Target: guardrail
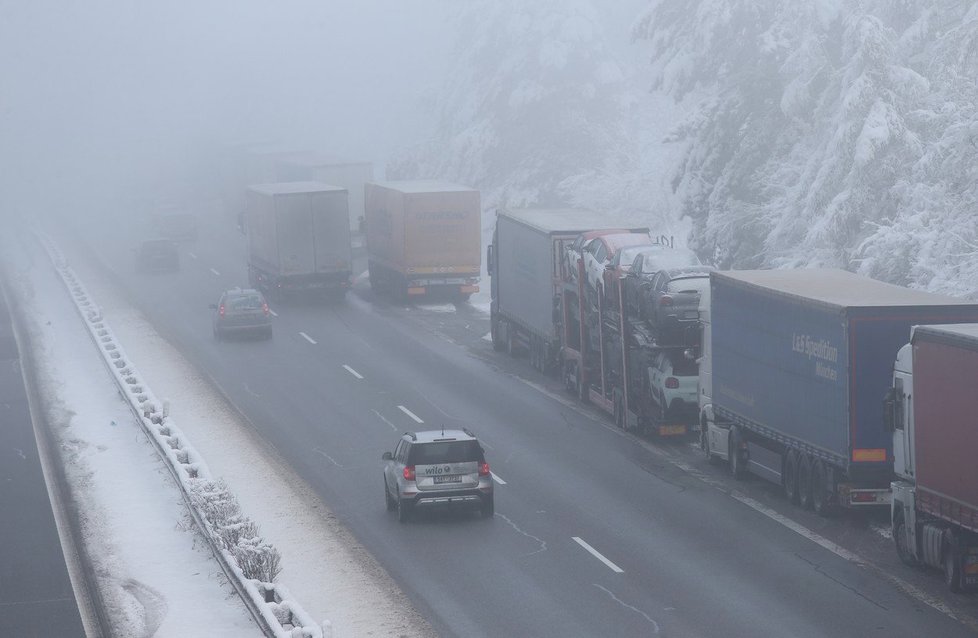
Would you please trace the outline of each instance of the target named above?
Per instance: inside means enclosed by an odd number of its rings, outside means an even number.
[[[328,620],[319,625],[302,608],[283,585],[273,582],[279,570],[280,553],[258,535],[258,526],[242,514],[236,499],[227,489],[223,481],[213,479],[205,462],[141,378],[137,370],[113,334],[100,309],[70,266],[55,241],[38,230],[34,233],[44,248],[71,297],[106,365],[141,426],[155,446],[180,488],[184,500],[200,532],[206,538],[214,556],[265,635],[274,638],[328,638],[330,627]]]

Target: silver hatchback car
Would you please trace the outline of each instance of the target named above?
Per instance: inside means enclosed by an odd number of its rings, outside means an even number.
[[[485,518],[493,517],[494,511],[493,481],[489,465],[485,460],[484,451],[477,438],[468,429],[407,432],[402,436],[393,452],[385,452],[381,458],[387,462],[384,471],[385,501],[388,511],[397,510],[399,522],[406,522],[415,510],[440,506],[462,506],[477,507]]]

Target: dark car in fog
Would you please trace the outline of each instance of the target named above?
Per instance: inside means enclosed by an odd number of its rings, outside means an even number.
[[[659,345],[692,345],[697,342],[699,334],[699,304],[701,295],[709,286],[712,267],[699,265],[690,267],[661,270],[648,280],[641,280],[638,293],[639,312],[641,317],[652,331]]]
[[[144,272],[171,272],[178,271],[180,267],[179,254],[177,245],[174,241],[167,239],[150,239],[142,242],[135,250],[137,268]]]

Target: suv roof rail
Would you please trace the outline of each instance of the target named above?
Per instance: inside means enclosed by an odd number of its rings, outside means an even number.
[[[407,431],[404,435],[410,437],[413,441],[417,441],[417,437],[416,433],[411,431]]]

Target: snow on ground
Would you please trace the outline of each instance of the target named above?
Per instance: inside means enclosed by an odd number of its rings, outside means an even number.
[[[119,636],[192,636],[207,626],[209,635],[244,636],[261,634],[191,523],[176,485],[119,394],[83,324],[42,249],[32,238],[2,245],[17,301],[25,310],[37,357],[49,422],[58,437],[71,487],[82,507],[84,541],[95,560],[100,587],[113,616],[119,619]],[[134,364],[155,394],[171,400],[171,414],[217,478],[224,479],[241,504],[243,513],[260,524],[262,536],[283,554],[280,580],[313,618],[330,621],[334,636],[392,635],[423,636],[434,634],[382,568],[357,543],[290,468],[269,453],[249,427],[200,374],[76,252],[62,242],[62,248]]]

